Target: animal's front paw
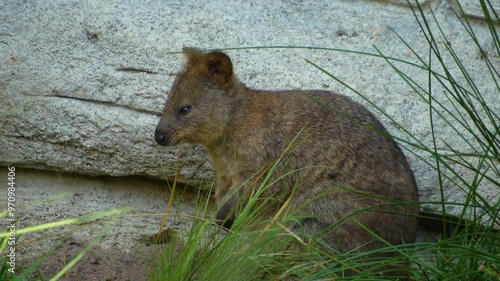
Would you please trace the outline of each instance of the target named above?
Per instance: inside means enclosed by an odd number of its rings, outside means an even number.
[[[233,207],[231,200],[230,200],[228,201],[227,201],[221,206],[220,207],[216,214],[216,222],[220,225],[229,230],[234,222],[235,218]]]

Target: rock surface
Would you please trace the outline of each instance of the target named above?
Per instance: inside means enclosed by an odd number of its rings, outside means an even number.
[[[205,189],[213,180],[212,168],[202,148],[191,146],[175,147],[166,149],[155,144],[153,134],[158,118],[155,114],[161,111],[175,75],[182,65],[182,56],[177,53],[184,46],[195,46],[207,49],[261,46],[303,46],[353,50],[374,53],[374,45],[386,55],[417,62],[415,56],[397,37],[395,32],[400,35],[425,59],[428,53],[428,46],[410,9],[401,1],[282,1],[271,4],[256,2],[221,1],[203,5],[196,1],[148,1],[116,0],[104,2],[96,1],[29,1],[3,0],[0,10],[0,164],[90,175],[123,176],[136,175],[173,180],[178,170],[178,181]],[[405,128],[425,145],[432,146],[428,106],[381,58],[338,51],[289,48],[263,48],[228,51],[234,61],[236,74],[250,87],[265,89],[326,89],[352,96],[362,103],[366,101],[310,64],[306,60],[317,64],[361,93],[392,117],[393,122],[369,105],[393,134],[404,139],[411,139],[401,128]],[[419,1],[427,12],[432,8],[448,38],[441,43],[451,44],[469,68],[472,77],[495,113],[500,111],[497,90],[485,74],[486,69],[478,51],[452,12],[457,8],[446,1]],[[434,163],[428,156],[407,145],[405,151],[416,174],[422,201],[440,201],[439,181],[434,170],[422,160]],[[449,124],[436,119],[437,150],[448,151],[452,148],[467,148]],[[481,23],[475,22],[476,33],[486,53],[494,54],[490,35]],[[466,192],[455,189],[453,183],[446,182],[445,197],[450,202],[462,202]],[[428,73],[400,64],[401,69],[413,74],[412,79],[426,88]],[[480,193],[490,201],[498,197],[498,191],[485,184]],[[434,82],[436,98],[446,103],[442,90]],[[449,206],[449,212],[460,213],[460,207]],[[491,60],[499,67],[499,59],[492,54]],[[466,173],[466,169],[456,166],[458,173]],[[467,10],[471,1],[461,1]],[[471,13],[477,10],[475,6],[470,9]]]
[[[158,258],[159,249],[162,245],[146,243],[145,238],[158,233],[162,219],[166,211],[166,204],[171,193],[165,188],[166,183],[162,181],[133,177],[122,178],[112,177],[92,177],[56,172],[19,168],[15,170],[16,201],[15,216],[17,220],[17,229],[81,217],[126,207],[128,210],[118,215],[108,216],[20,235],[15,245],[16,262],[19,273],[44,254],[48,254],[30,280],[46,279],[55,275],[80,251],[87,247],[93,241],[97,244],[69,273],[69,280],[147,280],[146,275],[154,260]],[[169,229],[177,237],[183,237],[191,224],[197,194],[178,185],[174,194],[175,201],[170,209],[163,229]],[[0,167],[0,171],[7,171],[7,167]],[[209,196],[200,199],[205,203]],[[102,230],[103,237],[98,238]]]

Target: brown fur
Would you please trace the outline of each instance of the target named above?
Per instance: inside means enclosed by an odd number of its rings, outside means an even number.
[[[230,58],[222,52],[201,53],[185,48],[185,68],[177,77],[171,90],[163,113],[155,132],[155,140],[162,145],[177,145],[183,142],[203,145],[211,158],[217,177],[215,195],[220,205],[217,219],[230,219],[239,212],[235,205],[246,202],[250,189],[257,185],[245,182],[280,157],[296,136],[296,141],[288,151],[273,175],[273,180],[288,172],[297,170],[270,187],[264,195],[277,197],[274,211],[281,207],[288,196],[292,196],[290,208],[307,217],[294,226],[295,230],[306,235],[316,235],[334,249],[343,252],[354,249],[367,250],[380,247],[384,245],[356,224],[354,218],[390,243],[397,244],[415,241],[418,208],[411,204],[394,204],[395,201],[406,202],[417,202],[417,188],[410,168],[400,148],[390,139],[381,123],[364,107],[345,96],[325,91],[282,91],[276,92],[251,90],[240,83],[234,74]],[[182,114],[181,108],[190,105],[189,112]]]

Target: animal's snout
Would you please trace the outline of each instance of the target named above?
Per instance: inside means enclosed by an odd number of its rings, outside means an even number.
[[[160,130],[156,129],[155,132],[154,137],[156,142],[160,145],[165,146],[167,143],[167,134],[164,132]]]

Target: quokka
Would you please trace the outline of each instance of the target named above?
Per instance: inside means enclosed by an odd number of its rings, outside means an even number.
[[[230,58],[222,52],[200,52],[195,49],[184,48],[185,66],[173,84],[154,136],[157,143],[164,146],[178,145],[183,142],[203,145],[210,157],[216,173],[215,196],[220,207],[216,217],[229,227],[233,219],[238,215],[239,205],[244,205],[256,184],[250,179],[280,158],[282,162],[272,174],[274,184],[268,187],[261,196],[276,197],[269,207],[270,211],[278,211],[289,197],[289,210],[295,210],[300,220],[290,227],[301,235],[314,236],[335,251],[344,252],[353,250],[364,251],[379,248],[386,245],[359,226],[363,225],[391,244],[411,243],[415,241],[418,209],[417,187],[411,170],[401,150],[374,115],[360,104],[345,96],[325,91],[265,91],[249,89],[239,81],[233,72],[233,66]]]

